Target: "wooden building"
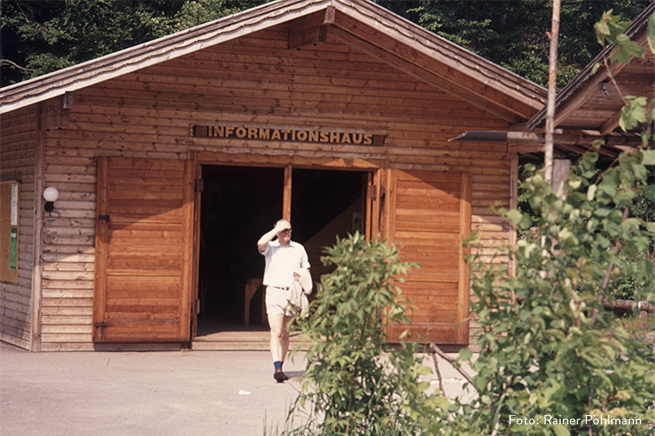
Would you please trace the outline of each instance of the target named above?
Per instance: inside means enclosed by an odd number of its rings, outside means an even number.
[[[294,223],[294,239],[306,245],[315,279],[324,271],[320,262],[321,248],[354,229],[398,243],[404,260],[421,262],[423,268],[412,271],[401,288],[418,307],[413,316],[413,340],[464,346],[469,342],[469,280],[458,243],[473,230],[481,233],[481,255],[494,263],[509,260],[489,257],[488,248],[511,243],[513,231],[488,208],[511,206],[516,200],[516,147],[511,142],[448,141],[467,130],[507,131],[523,125],[544,106],[546,90],[365,0],[281,0],[0,90],[3,260],[0,270],[0,340],[33,350],[92,350],[125,345],[192,344],[203,323],[219,320],[225,325],[261,322],[261,290],[254,292],[263,271],[263,260],[256,250],[256,240],[282,215]],[[56,188],[60,196],[45,211],[45,188]]]

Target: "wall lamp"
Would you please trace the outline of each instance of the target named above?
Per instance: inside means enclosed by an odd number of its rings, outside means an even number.
[[[50,212],[54,211],[54,202],[58,199],[59,195],[59,191],[54,187],[48,187],[43,191],[43,196],[46,201],[44,207],[45,211]]]

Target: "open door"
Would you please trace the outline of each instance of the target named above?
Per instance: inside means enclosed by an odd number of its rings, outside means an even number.
[[[277,220],[284,216],[291,219],[293,226],[293,240],[303,244],[309,256],[313,278],[318,282],[321,275],[332,270],[322,264],[323,247],[334,244],[337,236],[346,237],[348,233],[370,231],[367,220],[374,201],[367,196],[367,191],[375,194],[373,175],[363,171],[344,171],[328,169],[248,167],[204,164],[201,168],[203,187],[200,202],[198,298],[199,302],[198,331],[192,334],[201,342],[220,341],[217,335],[229,332],[239,332],[231,337],[242,338],[253,337],[244,332],[262,331],[268,332],[264,296],[264,288],[261,284],[266,259],[257,252],[256,244],[261,235],[272,228]]]
[[[416,307],[416,311],[410,313],[411,326],[395,326],[387,333],[392,340],[398,340],[403,331],[410,327],[412,334],[411,339],[417,342],[460,345],[468,344],[469,282],[468,268],[463,259],[462,240],[469,235],[471,224],[471,211],[470,207],[471,179],[469,174],[439,173],[416,171],[391,170],[388,184],[390,193],[389,216],[389,239],[399,246],[402,260],[408,262],[417,262],[423,266],[419,269],[413,269],[401,285],[403,292]]]
[[[190,332],[192,252],[193,244],[193,195],[194,165],[189,161],[155,160],[154,159],[99,158],[98,180],[93,338],[94,342],[175,342],[188,341]]]

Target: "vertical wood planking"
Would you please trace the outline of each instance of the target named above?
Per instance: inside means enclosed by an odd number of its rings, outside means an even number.
[[[97,209],[107,214],[98,216],[98,233],[102,238],[103,249],[96,252],[96,299],[94,318],[94,342],[171,342],[188,340],[190,332],[191,282],[193,243],[193,200],[194,162],[182,161],[112,158],[103,160],[98,196],[107,205]]]
[[[402,260],[421,264],[420,269],[412,271],[401,286],[404,294],[416,309],[410,316],[412,325],[392,326],[388,329],[388,335],[394,340],[398,340],[405,329],[411,331],[413,340],[446,344],[468,344],[469,283],[467,266],[464,261],[462,241],[470,233],[470,218],[471,178],[469,174],[428,172],[422,171],[392,171],[391,196],[395,213],[390,230],[391,240],[400,248]]]

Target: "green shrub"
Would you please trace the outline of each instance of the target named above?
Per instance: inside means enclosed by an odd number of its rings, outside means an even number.
[[[301,417],[307,422],[286,433],[293,435],[411,435],[431,426],[436,431],[440,425],[436,404],[443,397],[427,395],[428,382],[419,382],[419,376],[431,370],[427,367],[422,367],[414,346],[406,343],[395,346],[388,343],[385,331],[387,326],[397,323],[408,323],[406,304],[396,283],[413,265],[400,262],[398,252],[392,245],[377,241],[368,243],[362,235],[356,234],[346,239],[338,239],[336,245],[325,249],[327,255],[322,259],[325,264],[335,266],[335,271],[321,278],[316,300],[310,305],[310,316],[298,322],[298,329],[312,341],[306,356],[307,366],[301,393],[291,408],[289,419]]]
[[[506,269],[483,264],[473,259],[473,290],[477,298],[472,300],[472,309],[478,316],[482,330],[478,340],[480,355],[472,365],[476,373],[473,382],[479,396],[474,402],[461,406],[450,430],[456,434],[617,434],[652,435],[655,419],[655,347],[652,336],[639,329],[629,319],[617,318],[603,307],[615,297],[610,285],[614,274],[618,277],[632,266],[630,277],[643,298],[654,302],[655,267],[647,255],[655,235],[655,225],[629,214],[637,194],[654,195],[653,185],[648,184],[648,174],[655,160],[655,150],[621,155],[617,166],[608,170],[596,180],[596,153],[586,154],[567,180],[568,195],[564,198],[552,192],[541,171],[525,181],[531,205],[543,219],[543,223],[533,235],[521,240],[516,251],[509,253],[521,266],[514,277]],[[502,213],[517,226],[531,227],[530,217],[515,210]]]

